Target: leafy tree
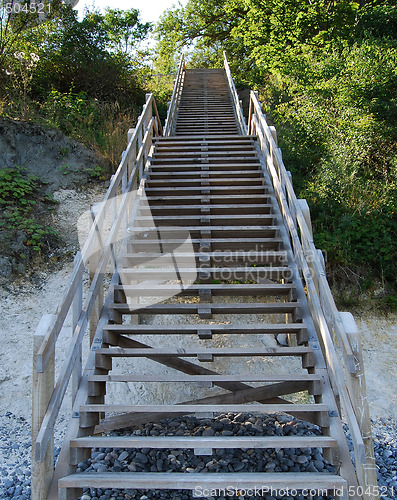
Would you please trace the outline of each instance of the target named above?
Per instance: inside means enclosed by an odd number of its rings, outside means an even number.
[[[102,16],[101,23],[103,28],[107,34],[109,42],[108,43],[111,49],[128,54],[134,49],[136,49],[137,45],[146,38],[151,28],[151,23],[146,23],[142,24],[139,20],[139,11],[135,9],[130,9],[125,11],[120,9],[113,9],[107,8],[104,15]]]

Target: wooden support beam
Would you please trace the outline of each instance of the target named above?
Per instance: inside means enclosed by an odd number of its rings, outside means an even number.
[[[42,317],[35,331],[33,339],[33,365],[32,416],[32,476],[31,481],[32,497],[36,500],[46,500],[50,485],[54,469],[54,441],[53,436],[48,445],[44,460],[40,462],[36,461],[35,450],[35,443],[54,388],[55,376],[55,351],[48,361],[44,372],[40,373],[36,372],[36,360],[37,354],[51,326],[55,320],[55,315],[45,314]]]

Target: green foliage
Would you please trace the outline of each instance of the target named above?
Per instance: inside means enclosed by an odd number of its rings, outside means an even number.
[[[125,146],[126,135],[145,100],[144,90],[139,82],[139,74],[146,61],[146,53],[138,50],[140,42],[146,37],[150,26],[139,21],[139,13],[134,8],[127,11],[107,9],[104,14],[95,11],[86,13],[80,22],[74,10],[59,3],[51,4],[51,15],[42,23],[25,23],[24,28],[14,34],[12,22],[8,34],[3,34],[8,44],[12,38],[15,53],[8,51],[4,56],[5,71],[0,71],[0,113],[11,118],[17,117],[58,128],[67,135],[85,144],[109,160],[109,176],[119,161],[120,155]],[[33,65],[31,59],[33,53],[34,58]]]
[[[258,89],[265,111],[277,127],[285,165],[293,174],[294,186],[299,197],[306,197],[311,207],[316,245],[327,253],[329,271],[341,269],[360,276],[360,289],[368,288],[378,280],[396,287],[397,283],[396,254],[397,250],[397,8],[394,1],[304,0],[224,0],[217,2],[210,0],[189,0],[186,7],[166,12],[158,27],[159,48],[172,55],[172,47],[189,46],[192,65],[222,65],[220,58],[221,50],[226,49],[233,72],[238,81]]]
[[[41,184],[38,178],[29,174],[23,170],[16,168],[2,168],[0,171],[0,204],[2,207],[2,212],[0,218],[0,230],[3,238],[10,239],[18,232],[22,232],[24,236],[23,241],[26,246],[39,253],[48,246],[48,241],[57,237],[57,233],[54,228],[43,226],[39,221],[38,205],[45,203],[54,203],[53,197],[47,195],[43,195],[41,191]]]
[[[150,23],[143,24],[139,22],[139,11],[135,9],[124,10],[107,8],[102,18],[101,23],[108,37],[108,43],[111,48],[124,53],[128,54],[138,43],[146,38],[151,27]]]
[[[84,92],[74,93],[72,92],[64,93],[54,90],[49,93],[47,98],[42,107],[44,114],[49,125],[56,127],[63,131],[66,135],[80,139],[80,130],[84,128],[93,129],[98,122],[99,114],[99,109],[97,101],[88,99]]]
[[[89,174],[92,179],[101,180],[106,180],[108,176],[108,172],[101,166],[98,165],[91,169],[88,170]]]

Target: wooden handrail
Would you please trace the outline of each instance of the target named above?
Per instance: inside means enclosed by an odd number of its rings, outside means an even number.
[[[274,133],[268,125],[262,112],[257,93],[251,90],[247,134],[257,136],[262,151],[266,159],[266,163],[283,217],[291,239],[294,256],[306,285],[308,303],[320,341],[335,397],[340,399],[351,434],[355,453],[356,470],[359,483],[368,494],[364,493],[362,498],[375,500],[379,498],[374,487],[377,483],[368,402],[364,393],[365,383],[355,384],[355,379],[365,380],[362,364],[362,357],[354,336],[346,332],[342,318],[335,304],[318,251],[315,247],[307,219],[302,211],[302,206],[295,194],[290,175],[283,162],[281,152],[276,145]],[[344,362],[342,371],[332,336],[334,331],[342,352]],[[362,393],[357,394],[358,385]]]
[[[169,136],[173,134],[175,127],[178,109],[179,104],[181,97],[183,86],[184,77],[186,68],[185,64],[184,55],[182,54],[181,56],[177,74],[175,81],[172,95],[167,114],[164,130],[164,136]]]
[[[239,99],[235,85],[231,73],[230,67],[227,58],[225,50],[223,53],[224,61],[224,66],[228,80],[229,88],[233,101],[235,114],[239,124],[240,132],[243,136],[247,134],[247,126],[245,122],[241,102]]]

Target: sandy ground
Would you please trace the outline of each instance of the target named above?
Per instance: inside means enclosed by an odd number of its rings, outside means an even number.
[[[384,316],[376,316],[372,315],[355,317],[359,330],[364,356],[364,363],[366,375],[367,392],[370,408],[371,417],[391,417],[397,420],[397,376],[396,372],[397,360],[397,313]]]

